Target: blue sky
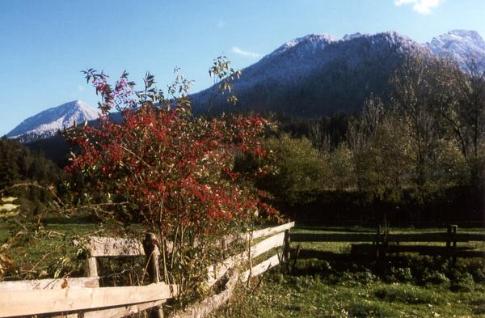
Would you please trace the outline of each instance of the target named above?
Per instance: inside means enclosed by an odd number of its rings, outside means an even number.
[[[83,99],[95,107],[97,99],[91,88],[86,85],[80,71],[92,67],[106,72],[115,78],[125,69],[131,74],[131,79],[139,83],[146,71],[154,72],[160,85],[164,86],[172,80],[174,67],[180,67],[186,77],[195,81],[193,88],[194,92],[209,86],[211,82],[207,72],[214,57],[226,54],[237,68],[248,66],[286,41],[311,33],[326,33],[338,38],[349,33],[373,33],[391,30],[404,34],[420,42],[430,41],[433,36],[455,29],[473,29],[485,37],[485,0],[243,0],[239,1],[181,0],[116,0],[0,0],[0,135],[7,133],[25,118],[45,109],[75,99]]]

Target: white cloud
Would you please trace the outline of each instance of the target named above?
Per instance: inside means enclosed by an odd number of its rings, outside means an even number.
[[[78,85],[77,88],[79,92],[84,92],[85,90],[85,86],[81,85]]]
[[[411,5],[414,11],[418,12],[420,14],[426,15],[430,14],[432,9],[437,7],[444,2],[442,1],[444,0],[395,0],[394,2],[396,6]]]
[[[232,52],[241,56],[246,57],[253,58],[257,58],[261,57],[261,54],[255,52],[244,50],[236,46],[233,46],[231,50]]]

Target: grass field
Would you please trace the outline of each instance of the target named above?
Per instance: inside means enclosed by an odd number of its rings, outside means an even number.
[[[359,278],[347,273],[342,273],[342,278],[337,282],[332,282],[318,275],[289,276],[276,273],[272,273],[263,278],[261,282],[253,281],[257,286],[249,290],[245,288],[237,291],[241,294],[234,297],[230,303],[212,316],[215,317],[241,318],[248,317],[376,317],[485,317],[485,286],[477,284],[465,291],[451,291],[448,284],[440,284],[420,286],[409,283],[386,283],[374,278],[366,282]]]

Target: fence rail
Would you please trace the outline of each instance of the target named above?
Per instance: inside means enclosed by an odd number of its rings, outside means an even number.
[[[75,278],[44,279],[36,280],[8,281],[0,282],[0,292],[16,291],[31,290],[47,290],[51,289],[78,288],[93,288],[99,286],[98,281],[98,277],[77,277]]]
[[[43,314],[62,313],[77,311],[85,311],[150,302],[164,300],[174,297],[177,293],[177,287],[174,285],[167,285],[163,283],[142,286],[107,287],[87,288],[70,288],[46,290],[20,290],[5,292],[2,293],[0,299],[0,316],[22,316]]]
[[[375,233],[366,232],[364,233],[291,233],[291,242],[347,242],[351,243],[351,254],[354,256],[361,256],[382,257],[388,254],[411,253],[417,253],[425,255],[439,255],[449,257],[453,257],[454,261],[458,257],[484,257],[485,253],[470,246],[457,246],[457,243],[485,242],[485,234],[479,233],[469,233],[465,232],[459,233],[457,225],[449,225],[446,231],[440,232],[416,233],[389,233],[389,231],[381,231],[380,226]],[[300,258],[319,258],[338,257],[342,256],[329,252],[298,248],[297,250],[293,250],[293,254]],[[440,243],[443,245],[428,245],[431,243]],[[414,243],[411,245],[405,245],[405,243]]]
[[[373,242],[386,240],[390,242],[447,242],[450,237],[448,233],[411,233],[389,234],[385,237],[384,234],[376,235],[378,234],[364,233],[316,233],[291,233],[290,237],[293,242]],[[485,234],[473,233],[458,233],[453,237],[453,241],[460,242],[485,241]]]

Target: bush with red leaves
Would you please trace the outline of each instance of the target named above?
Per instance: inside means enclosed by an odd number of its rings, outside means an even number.
[[[92,83],[102,98],[99,107],[101,114],[99,125],[88,125],[68,131],[67,136],[79,151],[72,155],[71,161],[66,170],[72,175],[83,180],[82,196],[92,202],[106,204],[99,216],[112,218],[125,223],[137,222],[145,224],[160,235],[163,242],[169,240],[175,243],[175,258],[185,273],[183,279],[170,276],[177,265],[173,261],[164,264],[166,279],[180,284],[188,281],[189,268],[202,268],[214,260],[207,243],[213,238],[244,230],[259,217],[277,214],[274,209],[260,200],[261,196],[249,180],[251,176],[234,171],[234,160],[237,155],[250,154],[257,158],[267,155],[260,140],[271,123],[259,116],[227,115],[210,119],[192,116],[189,99],[184,93],[187,83],[178,78],[178,91],[181,95],[164,98],[162,93],[153,88],[154,78],[149,73],[145,79],[145,90],[134,93],[134,83],[128,81],[126,72],[112,87],[104,74],[89,70],[86,74],[87,80]],[[113,120],[110,112],[115,109],[121,112],[121,120]]]

